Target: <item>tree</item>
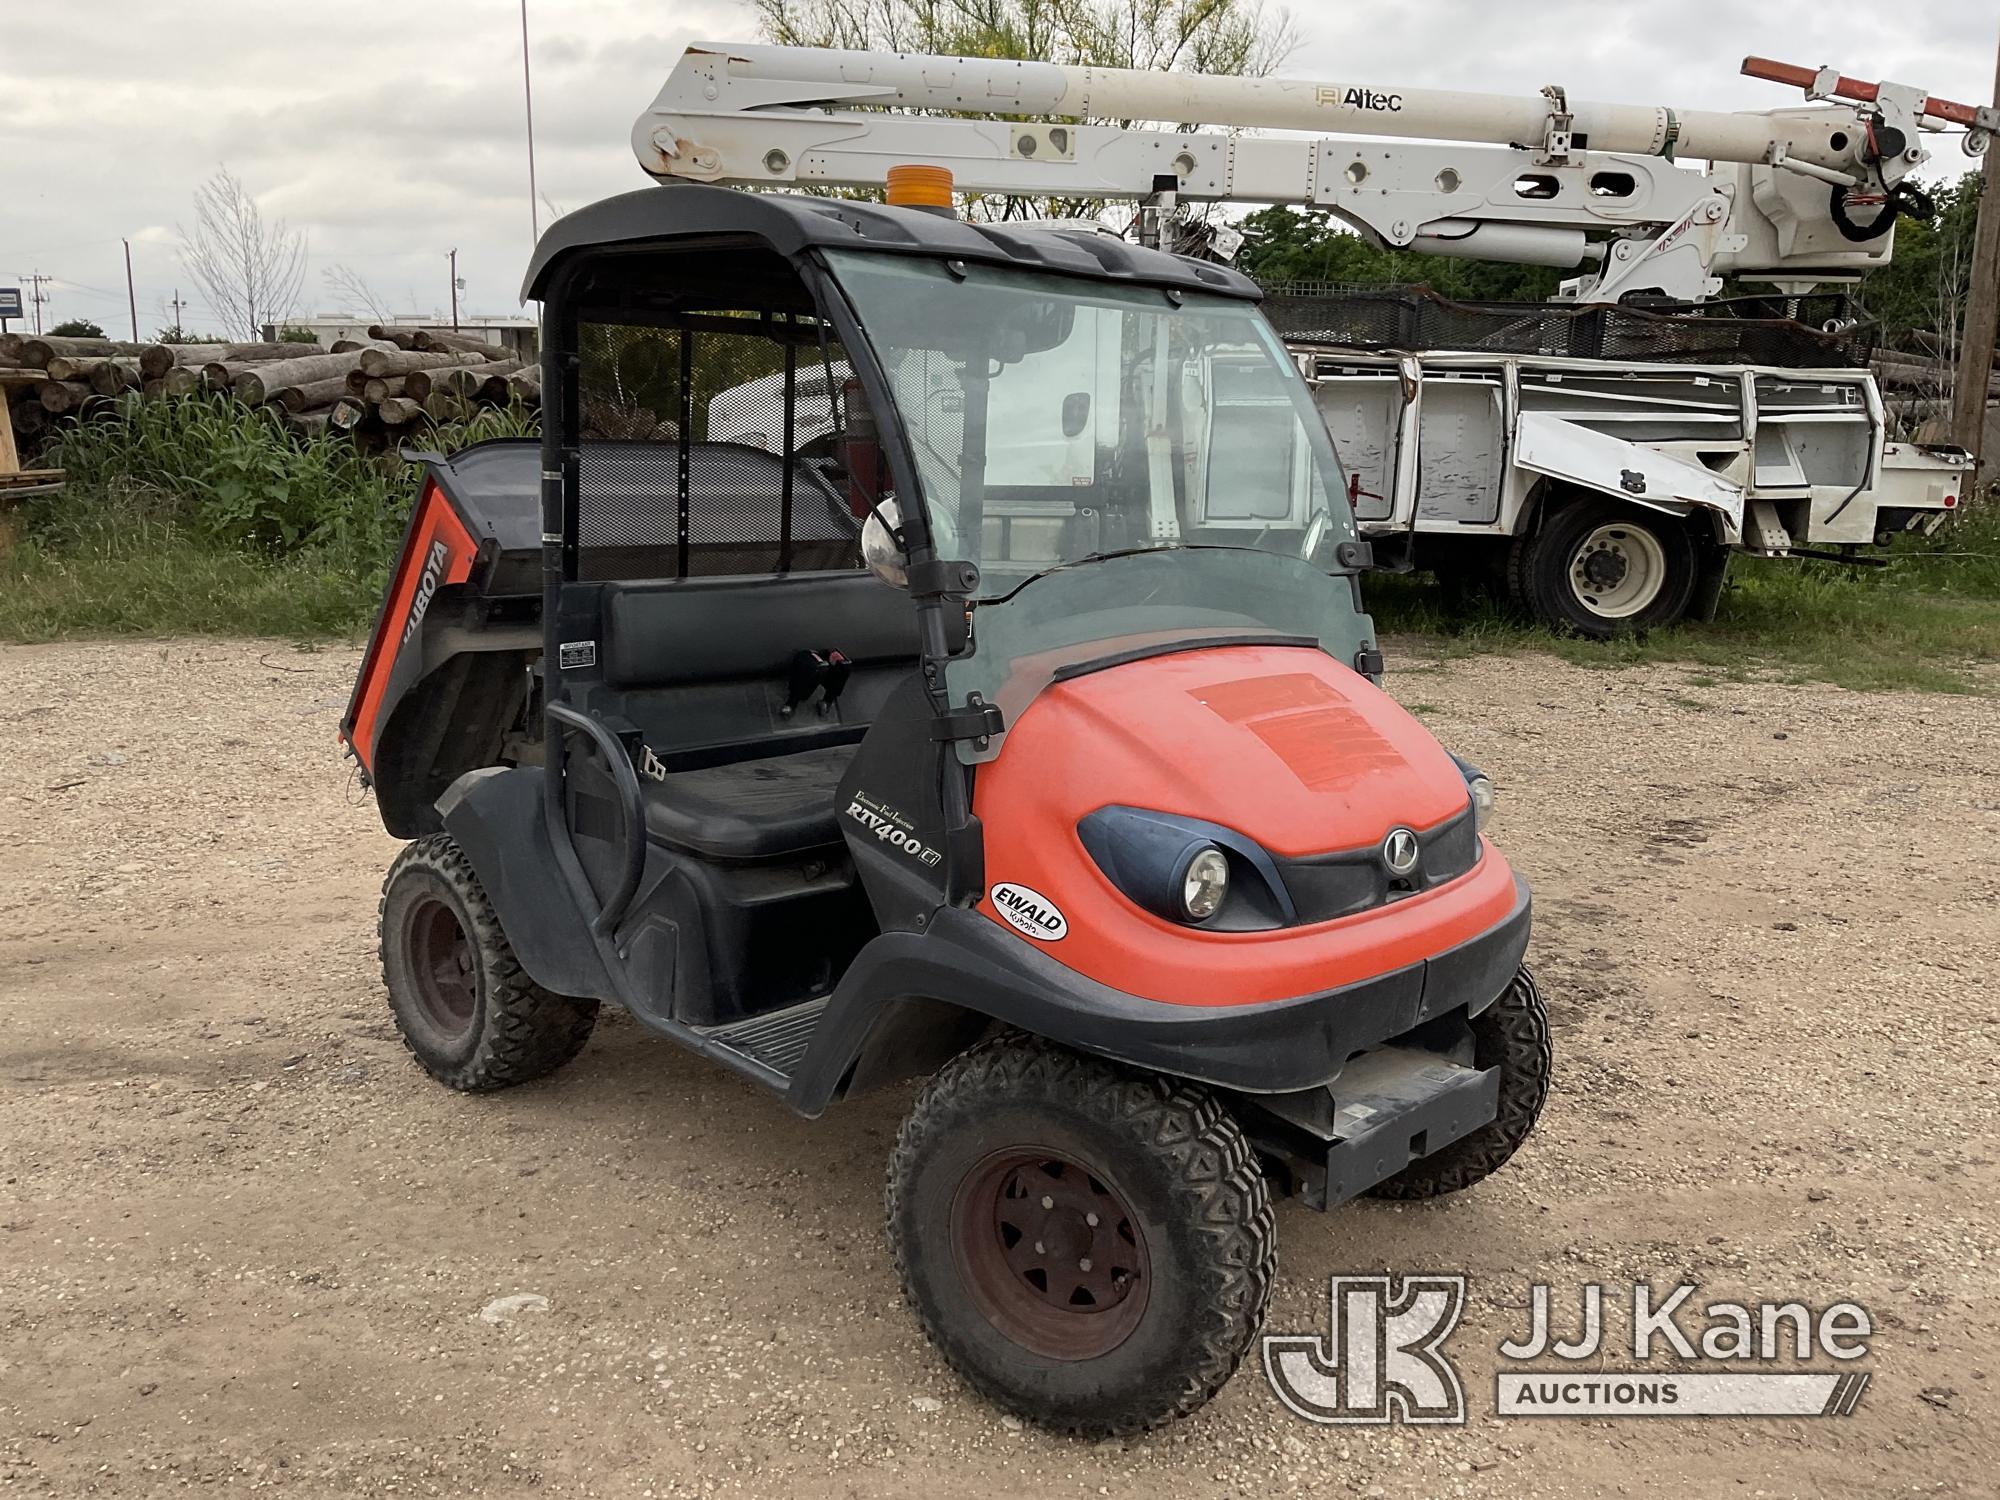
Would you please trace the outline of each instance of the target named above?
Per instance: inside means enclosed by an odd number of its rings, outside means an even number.
[[[180,229],[182,261],[204,294],[211,310],[232,336],[245,341],[257,341],[262,325],[281,320],[299,296],[306,263],[306,237],[280,220],[267,222],[251,194],[225,165],[196,190],[193,233]]]
[[[391,321],[383,300],[361,274],[348,264],[337,263],[326,268],[321,275],[327,288],[338,297],[348,310],[366,312],[379,324]]]
[[[104,329],[88,319],[74,318],[55,325],[50,331],[50,336],[63,337],[103,338],[107,336]]]
[[[1322,209],[1277,205],[1247,216],[1241,226],[1246,239],[1236,259],[1237,267],[1266,286],[1292,282],[1320,282],[1363,285],[1426,284],[1444,296],[1460,300],[1541,301],[1553,295],[1565,273],[1557,268],[1441,258],[1412,251],[1380,248]]]
[[[1287,10],[1266,8],[1265,0],[756,0],[765,38],[780,45],[915,52],[985,58],[1051,61],[1063,65],[1252,76],[1272,74],[1296,46],[1296,30]],[[1066,217],[1096,214],[1102,203],[1077,199],[1003,199],[994,204],[973,202],[973,212],[1013,216],[1024,212]],[[1128,126],[1138,121],[1098,121]]]

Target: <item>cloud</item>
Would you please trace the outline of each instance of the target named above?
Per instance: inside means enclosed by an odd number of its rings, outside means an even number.
[[[388,297],[427,310],[445,298],[444,254],[456,246],[470,310],[511,312],[530,241],[517,7],[511,0],[415,5],[405,0],[347,0],[337,26],[308,24],[299,9],[258,0],[208,0],[199,7],[102,0],[90,5],[9,6],[0,64],[0,159],[8,175],[0,233],[0,285],[34,269],[63,278],[49,311],[124,326],[123,238],[130,237],[141,311],[190,294],[175,249],[196,185],[226,161],[270,212],[309,235],[308,300],[328,300],[323,268],[350,264]],[[1546,82],[1563,82],[1574,98],[1702,108],[1771,109],[1800,102],[1787,90],[1737,76],[1745,52],[1909,82],[1961,100],[1987,98],[1995,38],[1992,0],[1932,0],[1917,13],[1861,0],[1764,0],[1755,9],[1725,0],[1689,0],[1676,8],[1608,5],[1601,0],[1539,0],[1531,11],[1492,0],[1435,0],[1368,7],[1293,2],[1301,42],[1285,72],[1349,84],[1533,94]],[[539,188],[569,208],[644,184],[629,152],[628,132],[690,40],[755,37],[755,13],[741,0],[530,0]],[[1942,168],[1952,174],[1967,165],[1947,143]]]

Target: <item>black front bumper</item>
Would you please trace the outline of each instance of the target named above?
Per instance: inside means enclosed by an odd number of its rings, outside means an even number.
[[[1514,910],[1486,933],[1423,962],[1330,991],[1269,1003],[1208,1007],[1167,1004],[1126,994],[1076,973],[976,912],[948,909],[937,913],[927,934],[889,933],[870,941],[844,976],[829,1003],[789,1093],[794,1108],[817,1115],[840,1090],[886,1006],[910,998],[945,1001],[1064,1044],[1142,1068],[1251,1094],[1281,1094],[1319,1087],[1337,1076],[1350,1057],[1456,1009],[1477,1015],[1502,994],[1523,960],[1531,923],[1530,891],[1517,877]]]

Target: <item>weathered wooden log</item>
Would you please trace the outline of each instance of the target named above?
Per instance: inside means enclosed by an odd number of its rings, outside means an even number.
[[[402,376],[384,377],[371,377],[361,376],[363,388],[360,394],[370,405],[379,404],[382,400],[407,394],[407,378]],[[351,392],[354,377],[350,375],[349,379]]]
[[[330,408],[320,408],[284,413],[285,426],[296,436],[310,440],[326,433],[330,425]]]
[[[367,418],[371,410],[370,404],[359,398],[349,395],[344,395],[335,401],[329,412],[329,425],[337,431],[351,431]]]
[[[50,360],[58,356],[97,357],[140,356],[150,345],[104,339],[49,336],[37,336],[22,339],[19,362],[32,368],[46,368]]]
[[[42,366],[48,379],[63,381],[80,380],[88,382],[91,372],[109,356],[56,354]]]
[[[347,394],[346,375],[341,375],[310,382],[282,387],[272,393],[267,403],[281,406],[288,411],[295,412],[326,407]]]
[[[484,370],[479,372],[482,377],[475,395],[482,401],[504,404],[508,398],[510,377],[522,370],[522,363],[517,360],[508,360],[487,366]]]
[[[82,381],[62,381],[48,380],[36,388],[39,402],[50,414],[61,415],[80,410],[84,403],[93,393],[89,385]]]
[[[438,391],[467,401],[480,398],[489,387],[495,391],[494,400],[505,400],[505,377],[520,369],[520,361],[504,361],[496,363],[485,362],[414,373],[409,377],[410,394],[420,399]],[[421,382],[429,388],[422,390],[416,389]]]
[[[471,388],[475,389],[481,374],[490,368],[487,363],[468,356],[453,355],[454,363],[411,371],[406,377],[406,394],[414,399],[423,400],[433,393],[442,390],[454,394],[461,394],[460,385],[469,376]]]
[[[434,423],[444,423],[464,420],[467,414],[466,404],[462,398],[449,393],[435,390],[422,401],[423,410]]]
[[[142,379],[159,379],[174,365],[175,359],[171,347],[164,344],[155,343],[146,347],[138,357],[138,366]]]
[[[368,334],[371,339],[386,341],[403,350],[411,350],[415,348],[415,330],[381,325],[371,325],[368,330]]]
[[[171,352],[174,367],[193,366],[197,368],[208,363],[221,360],[225,352],[230,346],[222,344],[181,344],[164,346]]]
[[[528,366],[506,378],[508,395],[528,406],[539,406],[541,402],[541,368],[539,364]]]
[[[275,360],[288,360],[323,355],[330,352],[318,343],[309,344],[268,341],[225,345],[215,358],[224,362],[241,363]]]
[[[142,380],[141,393],[143,399],[150,401],[161,399],[165,394],[165,381],[163,376],[162,378]]]
[[[177,365],[162,378],[161,384],[165,395],[170,396],[187,395],[199,390],[202,384],[202,370],[200,366]]]
[[[0,335],[0,368],[23,368],[22,350],[28,336],[23,334],[9,332]]]
[[[390,351],[371,349],[359,354],[360,367],[365,374],[372,377],[409,374],[414,371],[442,367],[465,362],[462,354],[450,352]]]
[[[363,355],[357,354],[320,354],[294,360],[263,362],[235,376],[229,387],[238,399],[252,405],[262,404],[283,388],[335,377],[345,378]]]
[[[331,346],[330,352],[337,353],[357,352],[370,348],[393,349],[398,347],[392,341],[372,338],[365,339],[343,339],[335,341]]]
[[[115,396],[128,389],[137,389],[143,380],[137,359],[115,358],[101,361],[90,372],[87,378],[93,389],[98,395]]]
[[[422,351],[456,352],[475,354],[488,359],[497,359],[505,353],[499,346],[478,336],[454,331],[419,329],[414,336],[415,349]]]
[[[377,404],[375,409],[377,415],[385,425],[391,427],[406,426],[420,419],[424,414],[422,403],[407,397],[391,397]]]

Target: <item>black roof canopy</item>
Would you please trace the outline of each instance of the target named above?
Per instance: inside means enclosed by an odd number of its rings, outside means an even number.
[[[522,290],[523,301],[542,297],[555,267],[569,254],[595,247],[637,248],[695,238],[757,240],[788,259],[820,246],[1011,265],[1020,269],[1193,290],[1253,300],[1262,296],[1256,284],[1234,270],[1129,244],[1108,234],[1040,229],[1017,223],[973,223],[922,210],[788,193],[766,193],[694,184],[664,184],[617,195],[562,217],[544,233],[534,252]]]

